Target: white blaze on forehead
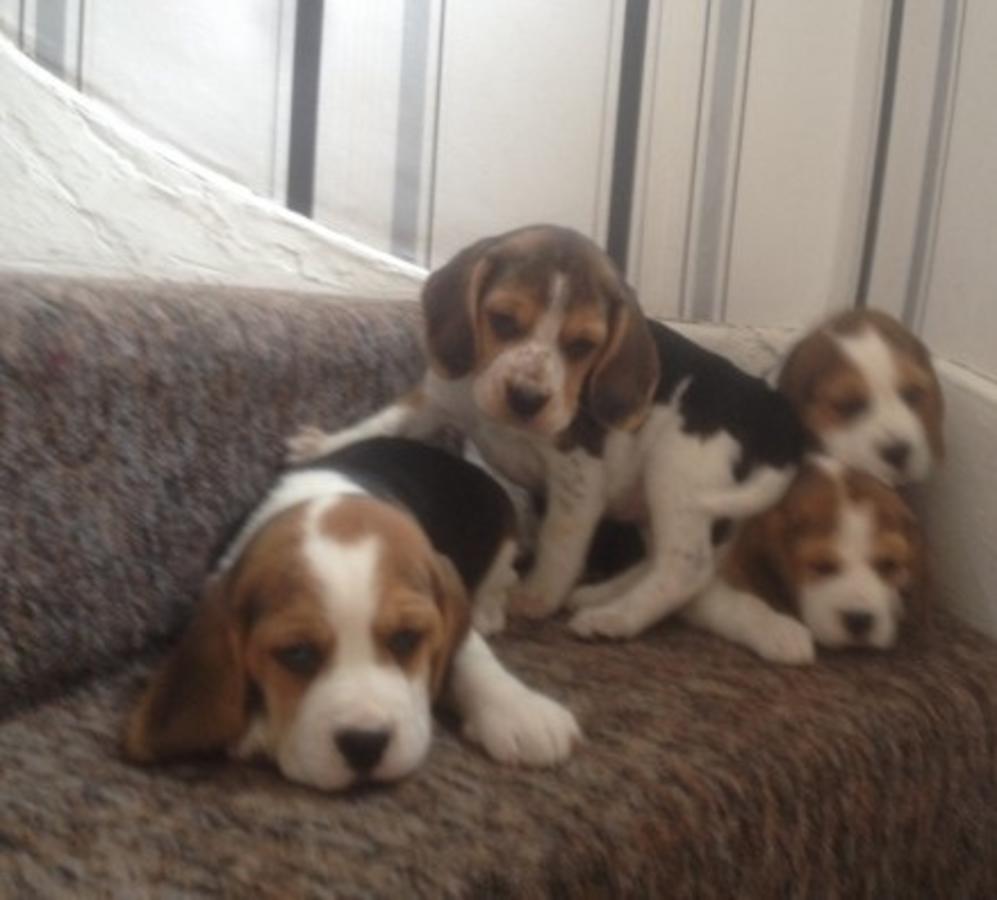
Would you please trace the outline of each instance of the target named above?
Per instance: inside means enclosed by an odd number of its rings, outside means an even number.
[[[869,472],[890,483],[921,478],[926,474],[931,462],[931,456],[922,422],[917,414],[904,400],[900,392],[900,372],[894,353],[879,333],[872,329],[867,329],[856,335],[833,336],[839,349],[863,377],[869,389],[868,408],[853,420],[828,430],[824,435],[824,443],[829,452],[852,466]],[[910,456],[900,469],[894,467],[882,453],[892,445],[905,445]]]
[[[570,286],[568,278],[563,272],[555,271],[551,274],[548,290],[548,303],[533,332],[532,339],[537,342],[548,343],[553,343],[557,341],[566,311],[570,294]]]
[[[898,379],[898,370],[891,350],[874,329],[866,329],[855,335],[835,335],[834,339],[843,353],[865,377],[871,388],[876,392],[896,390]]]
[[[247,520],[239,533],[226,550],[216,566],[217,571],[225,571],[237,560],[251,540],[264,526],[279,514],[301,503],[320,497],[334,497],[366,493],[359,485],[335,471],[315,469],[285,474]]]
[[[307,510],[304,541],[302,546],[303,556],[311,573],[320,586],[319,594],[324,615],[337,635],[337,664],[345,664],[356,658],[373,662],[373,621],[378,608],[381,541],[375,533],[345,543],[324,532],[321,523],[343,498],[339,497],[314,501]]]
[[[873,516],[870,506],[844,502],[841,508],[837,545],[842,556],[848,564],[865,564],[870,559],[873,539]]]

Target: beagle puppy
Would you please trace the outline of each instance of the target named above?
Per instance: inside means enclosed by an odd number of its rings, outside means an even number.
[[[324,790],[338,790],[360,782],[390,782],[411,773],[427,755],[432,730],[431,705],[446,696],[463,719],[463,733],[501,763],[547,766],[565,758],[581,734],[570,711],[527,687],[501,665],[469,622],[468,593],[480,598],[508,587],[513,552],[509,500],[484,472],[443,451],[404,440],[380,439],[353,446],[283,475],[237,533],[210,576],[199,608],[177,647],[154,676],[128,723],[124,750],[133,761],[150,762],[221,751],[237,758],[269,757],[287,778]]]
[[[604,517],[643,524],[648,537],[648,564],[633,569],[614,602],[579,612],[571,624],[578,634],[628,638],[672,611],[704,587],[714,572],[716,528],[767,507],[784,489],[802,452],[803,434],[786,399],[763,383],[643,315],[635,296],[604,251],[579,233],[554,226],[531,226],[476,242],[428,277],[422,296],[429,368],[417,391],[369,418],[332,436],[307,428],[288,441],[292,459],[309,458],[375,433],[424,438],[446,423],[458,428],[495,472],[543,499],[534,564],[515,594],[514,610],[531,617],[549,616],[561,607],[580,579],[596,524]],[[606,598],[587,587],[576,599],[578,606]]]
[[[867,473],[848,468],[826,456],[810,456],[779,503],[742,526],[715,582],[683,610],[682,616],[691,623],[747,647],[767,660],[801,665],[815,660],[815,643],[831,649],[854,647],[885,649],[895,644],[903,614],[922,610],[926,579],[925,545],[916,518],[896,490]]]
[[[842,312],[803,338],[790,352],[778,376],[778,387],[790,398],[818,448],[847,465],[870,473],[893,485],[923,480],[944,454],[942,428],[943,398],[928,348],[900,323],[883,312],[865,309]]]

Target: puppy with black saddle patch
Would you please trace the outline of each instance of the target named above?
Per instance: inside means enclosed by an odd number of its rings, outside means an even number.
[[[557,702],[529,688],[504,668],[470,622],[473,595],[478,617],[488,620],[504,607],[504,594],[514,582],[513,511],[502,489],[481,470],[445,451],[407,440],[383,438],[348,446],[312,463],[286,472],[244,523],[210,575],[196,614],[178,645],[157,672],[128,723],[124,749],[131,759],[144,763],[221,751],[237,758],[262,757],[273,760],[287,778],[331,791],[362,782],[389,782],[411,773],[428,754],[434,701],[446,700],[462,718],[464,736],[481,744],[487,755],[503,763],[546,766],[566,758],[581,734],[573,715]]]
[[[678,609],[709,584],[718,563],[716,539],[728,523],[749,517],[775,503],[791,481],[804,449],[804,433],[788,400],[763,382],[643,315],[635,293],[605,252],[585,236],[564,228],[538,225],[479,240],[429,276],[422,292],[428,368],[419,388],[366,419],[330,435],[308,427],[288,440],[291,458],[301,461],[375,434],[425,438],[444,425],[458,429],[493,470],[544,502],[532,566],[515,592],[510,611],[534,618],[549,617],[566,605],[578,609],[569,625],[576,635],[631,638]],[[609,584],[579,588],[594,536],[602,519],[634,523],[645,536],[646,560]]]

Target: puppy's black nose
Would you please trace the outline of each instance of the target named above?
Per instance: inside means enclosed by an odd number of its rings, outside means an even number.
[[[879,447],[880,456],[895,469],[901,472],[905,469],[911,450],[911,445],[903,440]]]
[[[529,419],[536,415],[548,401],[550,395],[525,387],[509,385],[506,390],[506,398],[508,406],[514,414],[523,419]]]
[[[336,745],[352,769],[360,773],[366,772],[374,768],[380,760],[389,740],[390,735],[388,731],[371,731],[355,729],[345,729],[333,735]]]
[[[841,617],[846,629],[853,638],[859,639],[865,637],[871,629],[874,621],[874,617],[871,613],[858,611],[853,611],[849,612],[842,612]]]

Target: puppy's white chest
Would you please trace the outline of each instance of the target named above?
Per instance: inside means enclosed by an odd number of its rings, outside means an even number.
[[[470,437],[487,463],[512,482],[532,492],[542,492],[546,479],[546,467],[542,453],[535,440],[524,434],[519,434],[511,429],[479,422]]]

